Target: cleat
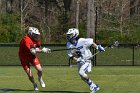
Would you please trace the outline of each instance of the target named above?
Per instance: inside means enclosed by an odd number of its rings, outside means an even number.
[[[45,88],[46,87],[44,81],[42,79],[38,79],[42,88]]]
[[[40,90],[38,88],[34,88],[35,92],[36,91]]]
[[[89,92],[92,93],[96,93],[93,91]]]
[[[45,83],[41,83],[41,87],[44,88],[45,88]]]
[[[34,85],[34,90],[37,91],[39,90],[36,83]]]
[[[90,88],[91,92],[89,93],[94,93],[98,91],[99,90],[99,86],[98,85],[94,86],[93,85],[92,83],[90,86]]]

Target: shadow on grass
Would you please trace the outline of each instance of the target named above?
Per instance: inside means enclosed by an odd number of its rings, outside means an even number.
[[[0,89],[0,93],[2,92],[6,92],[15,91],[35,91],[33,90],[26,90],[18,89],[6,88],[2,88],[4,89]]]
[[[39,92],[51,93],[90,93],[88,92],[83,92],[71,91],[41,91]]]
[[[6,88],[2,88],[4,89],[0,89],[0,93],[14,91],[16,92],[21,91],[25,91],[30,92],[35,90],[26,90],[18,89]],[[52,93],[90,93],[88,92],[83,92],[71,91],[58,91],[54,90],[56,91],[37,91],[39,92]]]

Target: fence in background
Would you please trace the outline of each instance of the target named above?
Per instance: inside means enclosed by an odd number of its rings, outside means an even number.
[[[136,66],[140,65],[140,49],[139,44],[119,44],[119,46],[117,47],[111,47],[107,48],[105,52],[97,54],[97,55],[93,57],[93,65],[96,66]],[[41,53],[38,54],[38,56],[42,65],[49,66],[69,66],[76,65],[74,61],[73,63],[67,56],[66,51],[57,51],[49,54]],[[0,44],[0,65],[3,66],[11,66],[20,65],[20,62],[18,58],[18,44]],[[44,46],[53,49],[66,49],[65,44],[46,44],[48,45],[43,44],[42,46]],[[105,46],[107,45],[102,45]],[[93,52],[93,49],[92,50]],[[93,53],[94,55],[94,52]]]
[[[6,66],[9,65],[11,66],[20,65],[20,62],[18,56],[18,46],[20,45],[16,44],[0,44],[0,65]],[[66,51],[55,51],[57,52],[53,52],[49,54],[42,53],[38,53],[37,56],[38,56],[40,61],[42,65],[47,66],[45,65],[50,65],[54,66],[57,65],[64,66],[68,66],[69,64],[68,58],[66,54]],[[61,48],[65,49],[66,48],[65,44],[42,44],[42,47],[45,47],[43,46],[53,49],[63,49]]]
[[[140,65],[140,49],[139,44],[119,44],[119,46],[117,47],[112,47],[112,46],[105,50],[107,51],[103,53],[98,54],[100,55],[95,56],[93,62],[94,66],[103,66],[101,65],[106,66],[136,66]]]

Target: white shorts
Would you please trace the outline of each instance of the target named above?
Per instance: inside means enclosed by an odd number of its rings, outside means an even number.
[[[81,65],[80,63],[77,64],[78,68],[78,71],[82,70],[82,71],[86,73],[87,72],[91,72],[92,70],[91,71],[92,65],[90,60],[89,62],[85,62],[87,63]]]

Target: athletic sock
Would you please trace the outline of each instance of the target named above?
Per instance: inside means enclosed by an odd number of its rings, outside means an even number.
[[[34,83],[33,86],[34,86],[34,90],[39,90],[37,86],[37,83]]]
[[[92,85],[92,86],[96,86],[91,79],[88,79],[88,82],[87,82],[89,86]]]

